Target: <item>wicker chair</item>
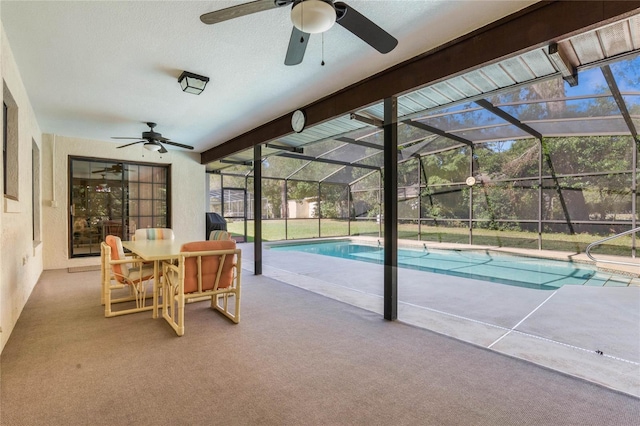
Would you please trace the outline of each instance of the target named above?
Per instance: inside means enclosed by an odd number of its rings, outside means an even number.
[[[147,306],[147,287],[153,279],[153,295],[157,298],[156,280],[154,274],[153,265],[146,264],[139,259],[125,255],[120,238],[109,234],[101,244],[102,266],[101,276],[102,280],[102,293],[101,300],[105,307],[105,317],[109,317],[145,311],[154,309],[153,305]],[[135,307],[114,311],[112,305],[125,302],[135,302]],[[129,291],[128,295],[117,294],[126,287]]]

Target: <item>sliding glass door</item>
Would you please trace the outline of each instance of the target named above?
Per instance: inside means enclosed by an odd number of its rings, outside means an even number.
[[[70,157],[69,162],[70,187],[69,232],[69,257],[100,256],[100,243],[108,235],[116,235],[125,240],[129,240],[137,228],[160,227],[170,227],[169,200],[169,191],[170,167],[166,165],[122,162],[107,160]]]

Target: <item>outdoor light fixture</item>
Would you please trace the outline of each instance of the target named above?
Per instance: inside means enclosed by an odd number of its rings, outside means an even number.
[[[578,75],[576,69],[561,52],[558,48],[557,43],[554,43],[549,46],[548,55],[551,60],[556,67],[561,73],[564,80],[572,87],[577,86],[578,84]]]
[[[209,78],[195,74],[185,71],[183,71],[178,80],[180,84],[183,91],[189,93],[199,95],[205,88]]]
[[[161,148],[161,146],[155,143],[150,142],[146,142],[143,146],[144,146],[144,148],[150,151],[159,151]]]
[[[321,0],[305,0],[299,2],[294,5],[291,11],[291,19],[294,26],[302,32],[312,34],[325,32],[332,27],[336,20],[336,11],[331,3]]]

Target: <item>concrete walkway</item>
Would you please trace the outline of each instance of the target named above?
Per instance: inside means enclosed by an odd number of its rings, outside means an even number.
[[[585,379],[640,398],[640,286],[610,287],[564,286],[555,291],[524,288],[496,283],[405,269],[398,269],[398,320],[512,356],[527,360],[548,368]],[[383,266],[373,264],[300,252],[268,250],[266,244],[263,253],[263,275],[383,315]],[[238,244],[242,249],[244,273],[253,273],[253,243]]]

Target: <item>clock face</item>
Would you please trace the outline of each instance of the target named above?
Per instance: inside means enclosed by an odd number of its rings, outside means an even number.
[[[301,110],[296,110],[292,115],[291,123],[294,131],[299,133],[300,131],[301,133],[304,128],[306,123],[306,117],[303,111]]]
[[[466,183],[468,186],[472,186],[476,183],[476,179],[472,176],[471,176],[466,179]]]

